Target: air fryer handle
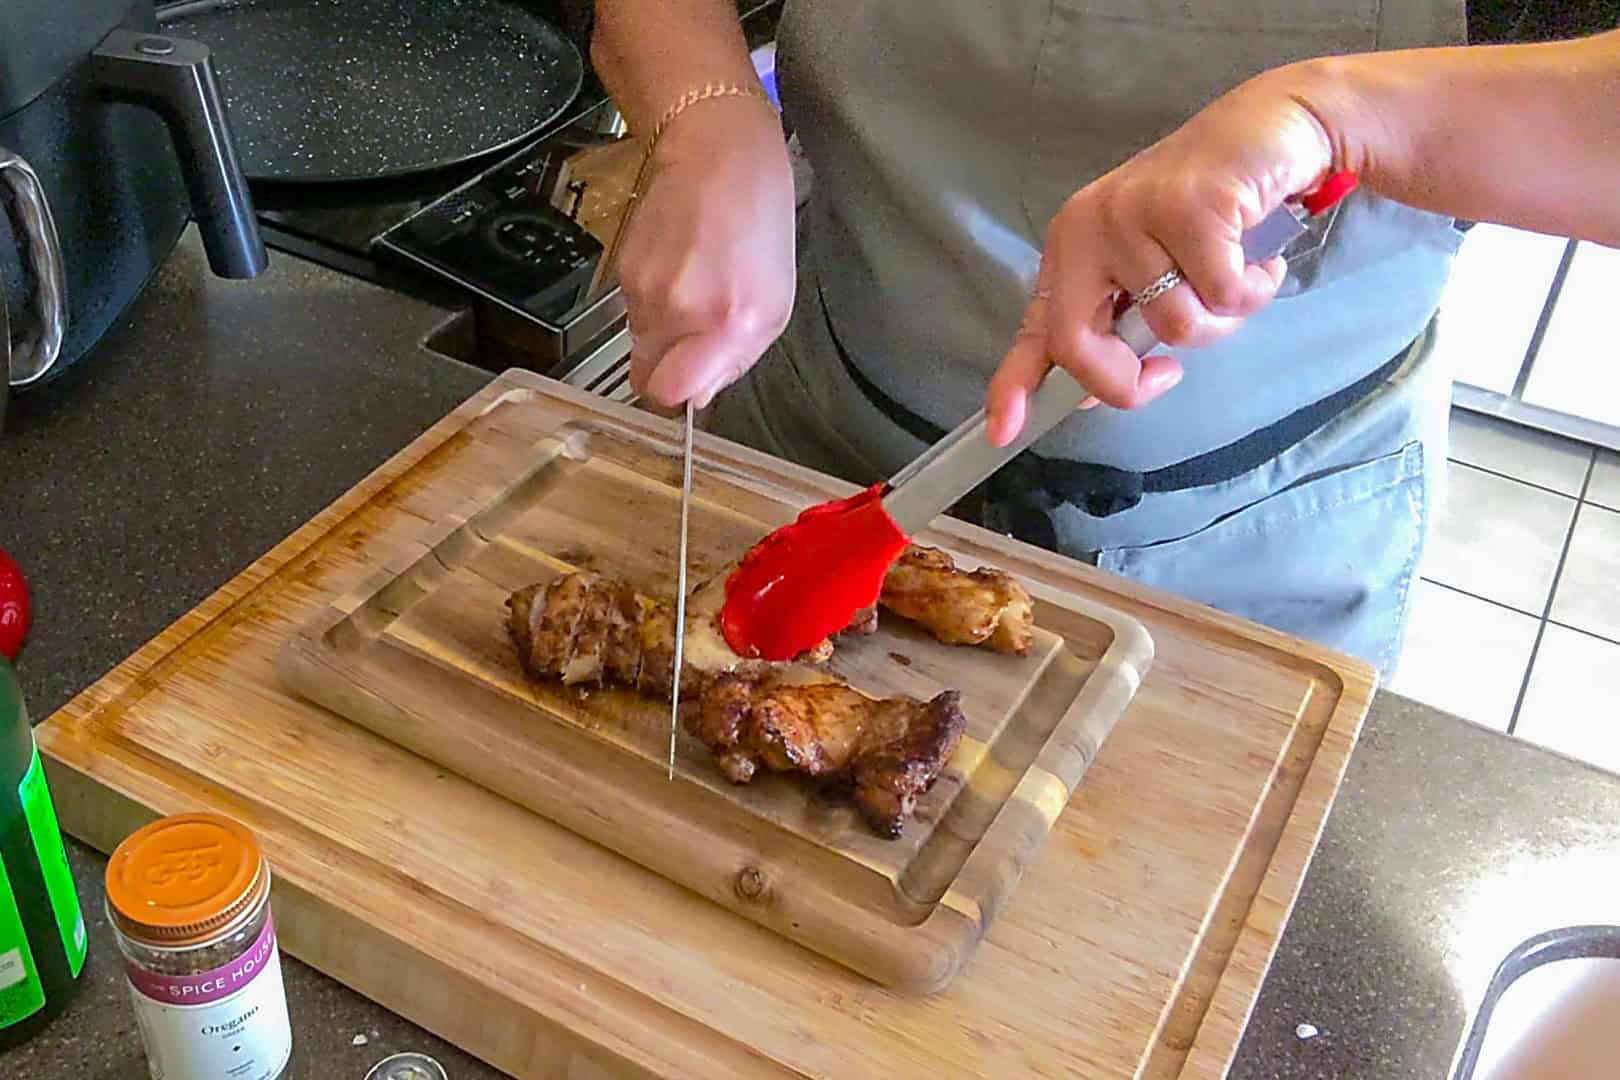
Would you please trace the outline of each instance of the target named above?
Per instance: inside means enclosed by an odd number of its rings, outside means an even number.
[[[0,381],[11,386],[25,386],[43,379],[56,362],[61,351],[67,324],[67,304],[64,265],[60,242],[46,195],[38,176],[24,159],[0,146],[0,181],[7,186],[9,197],[21,225],[21,248],[35,278],[35,293],[30,306],[31,326],[13,343],[6,319],[0,317],[0,335],[4,340],[0,356],[10,357],[0,368]],[[0,292],[0,316],[5,315],[6,297]]]
[[[210,265],[215,273],[226,278],[254,278],[267,266],[266,250],[254,216],[251,197],[240,165],[208,47],[196,41],[118,29],[106,36],[91,56],[96,80],[109,96],[149,107],[164,118],[172,135]]]

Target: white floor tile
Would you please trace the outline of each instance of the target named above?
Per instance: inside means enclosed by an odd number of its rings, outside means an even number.
[[[1418,581],[1414,587],[1406,641],[1397,670],[1389,685],[1391,690],[1479,724],[1505,731],[1509,725],[1535,640],[1539,620],[1427,581]]]
[[[1614,325],[1616,283],[1620,281],[1620,250],[1584,242],[1578,247],[1543,339],[1523,398],[1527,403],[1598,422],[1620,426],[1620,365],[1615,364]]]
[[[1492,224],[1479,224],[1467,233],[1441,301],[1436,358],[1450,365],[1456,380],[1502,393],[1511,392],[1542,311],[1568,240]]]
[[[1620,772],[1620,685],[1620,646],[1561,626],[1548,625],[1534,663],[1526,696],[1515,730],[1518,736],[1606,769]]]
[[[1588,500],[1610,509],[1620,510],[1620,456],[1609,450],[1599,450],[1586,496]]]
[[[1422,576],[1539,617],[1545,608],[1576,500],[1457,463],[1450,463],[1432,535],[1420,570]]]
[[[1453,408],[1450,426],[1450,456],[1458,461],[1571,495],[1579,496],[1593,452],[1589,445],[1492,417]]]
[[[1583,506],[1573,533],[1551,612],[1551,619],[1581,630],[1620,641],[1620,513],[1592,505]]]

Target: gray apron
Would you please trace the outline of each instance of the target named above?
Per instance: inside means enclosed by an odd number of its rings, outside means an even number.
[[[790,328],[749,377],[716,402],[708,429],[863,484],[889,475],[923,448],[852,380],[846,362],[883,396],[946,430],[982,405],[987,382],[1016,330],[1038,266],[1044,225],[1072,192],[1172,130],[1219,93],[1264,69],[1311,55],[1463,42],[1462,0],[928,0],[788,0],[777,55],[785,110],[813,170],[813,191],[801,221],[800,275]],[[1408,583],[1422,548],[1434,474],[1443,461],[1446,376],[1430,372],[1435,313],[1461,234],[1449,219],[1357,192],[1345,203],[1325,251],[1289,276],[1277,300],[1218,345],[1180,354],[1187,376],[1175,390],[1140,411],[1091,410],[1060,426],[1034,448],[1044,456],[1147,472],[1212,453],[1354,384],[1404,354],[1407,360],[1376,391],[1260,468],[1213,485],[1147,495],[1129,509],[1098,518],[1064,502],[1051,510],[1058,551],[1391,667],[1398,648]],[[982,523],[1012,532],[988,505]]]

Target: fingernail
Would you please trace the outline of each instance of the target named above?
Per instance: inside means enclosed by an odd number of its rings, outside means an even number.
[[[1078,407],[1082,411],[1094,409],[1101,404],[1100,400],[1095,396],[1091,396],[1082,401]]]
[[[1182,380],[1183,370],[1178,369],[1154,374],[1147,379],[1143,388],[1147,393],[1147,397],[1156,397],[1170,390]]]
[[[694,395],[695,409],[702,410],[708,408],[717,397],[724,387],[722,383],[715,383],[700,390]]]

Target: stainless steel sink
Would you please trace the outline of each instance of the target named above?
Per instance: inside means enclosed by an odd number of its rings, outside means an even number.
[[[1581,1080],[1620,1077],[1620,1055],[1615,1036],[1620,1027],[1620,926],[1590,925],[1559,928],[1532,937],[1511,951],[1498,967],[1458,1053],[1452,1080]]]

